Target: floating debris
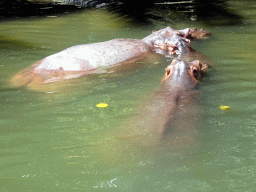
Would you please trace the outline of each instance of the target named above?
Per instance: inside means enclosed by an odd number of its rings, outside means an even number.
[[[108,107],[108,104],[106,103],[100,103],[96,105],[98,108],[104,108]]]
[[[224,111],[229,111],[230,109],[230,107],[228,106],[219,106],[220,109]]]

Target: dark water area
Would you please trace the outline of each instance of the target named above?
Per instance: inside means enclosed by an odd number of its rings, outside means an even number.
[[[15,191],[149,191],[255,191],[256,183],[256,150],[255,89],[256,85],[255,44],[256,14],[254,1],[226,1],[228,10],[241,18],[237,23],[227,19],[223,22],[218,19],[208,20],[212,25],[201,19],[189,19],[163,20],[145,25],[132,22],[129,18],[106,10],[85,10],[73,13],[60,14],[55,17],[26,18],[1,22],[0,29],[0,141],[0,191],[10,192]],[[129,38],[140,39],[155,31],[170,25],[177,29],[190,27],[203,28],[211,32],[211,36],[207,39],[193,41],[192,47],[207,57],[211,67],[199,84],[196,89],[197,101],[190,115],[196,114],[197,118],[180,120],[180,127],[186,127],[190,132],[179,137],[169,134],[172,139],[167,142],[153,143],[145,137],[139,126],[148,116],[144,109],[155,104],[150,100],[160,86],[160,82],[171,59],[163,56],[149,58],[137,61],[136,68],[125,72],[104,74],[96,74],[52,84],[39,91],[34,91],[24,87],[18,88],[11,85],[10,80],[16,73],[47,56],[58,52],[74,45],[101,42],[116,38]],[[230,111],[223,111],[218,107],[222,105],[230,106]],[[97,108],[98,103],[108,103],[108,108]]]
[[[201,0],[181,1],[177,0],[150,0],[137,2],[136,0],[95,0],[91,1],[83,0],[34,0],[4,0],[0,2],[1,9],[0,16],[0,20],[4,21],[7,20],[12,20],[22,18],[35,18],[59,16],[65,14],[83,11],[85,9],[103,9],[116,14],[120,17],[123,17],[130,20],[130,22],[144,25],[162,21],[169,22],[174,22],[177,20],[182,21],[187,20],[203,22],[206,25],[230,25],[241,24],[243,17],[240,15],[236,14],[235,10],[230,8],[227,0],[217,1],[219,0],[211,0],[207,1]]]
[[[64,4],[53,3],[49,1],[42,1],[32,2],[24,0],[2,0],[0,3],[0,21],[7,21],[21,19],[39,19],[43,17],[54,17],[59,16],[64,14],[73,13],[77,12],[82,11],[86,8],[84,7],[79,7],[74,5]]]

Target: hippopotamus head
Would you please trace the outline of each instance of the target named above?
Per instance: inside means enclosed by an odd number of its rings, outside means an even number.
[[[180,33],[178,31],[173,29],[173,28],[169,26],[165,28],[157,31],[154,31],[153,29],[152,34],[155,36],[160,37],[164,37],[164,38],[172,36],[174,34]]]
[[[209,32],[208,32],[203,29],[198,30],[195,28],[188,28],[181,30],[175,30],[171,27],[169,26],[165,28],[157,31],[152,31],[152,34],[151,34],[141,40],[147,44],[157,52],[162,53],[162,50],[165,50],[169,52],[168,55],[176,53],[178,54],[183,53],[190,50],[189,49],[190,47],[186,44],[190,44],[190,40],[188,39],[194,38],[201,39],[206,38],[209,34]],[[180,50],[177,53],[176,50]]]
[[[170,28],[169,26],[165,28],[157,31],[152,31],[152,34],[151,34],[141,40],[153,47],[157,47],[157,46],[162,48],[166,48],[161,46],[164,46],[164,42],[166,38],[170,37],[174,34],[178,34],[180,32],[176,30],[174,30],[171,26]]]
[[[192,88],[198,83],[198,81],[202,76],[202,72],[206,70],[208,67],[208,65],[202,63],[198,60],[197,60],[190,62],[185,62],[181,60],[177,59],[174,59],[170,65],[166,68],[166,72],[164,77],[162,81],[163,84],[169,87],[169,86],[183,89]]]
[[[183,38],[196,39],[203,39],[207,38],[210,34],[209,32],[203,29],[199,29],[199,30],[196,28],[185,28],[187,29],[179,30],[181,36],[185,37]]]
[[[179,54],[184,53],[190,50],[187,49],[192,49],[188,45],[190,42],[190,40],[182,37],[177,34],[175,34],[169,37],[163,38],[165,37],[160,37],[156,39],[155,40],[153,43],[153,48],[154,46],[155,50],[166,50],[168,53],[168,55],[175,54]]]
[[[175,34],[170,37],[166,38],[165,39],[165,46],[169,53],[170,54],[179,54],[184,53],[190,51],[191,48],[190,47],[188,44],[190,43],[190,40],[180,36],[181,35]]]
[[[209,32],[203,29],[192,28],[188,28],[180,30],[176,30],[169,26],[165,28],[157,31],[152,31],[152,33],[151,37],[154,36],[166,38],[170,37],[175,34],[185,38],[188,39],[203,39],[207,38],[210,34]]]

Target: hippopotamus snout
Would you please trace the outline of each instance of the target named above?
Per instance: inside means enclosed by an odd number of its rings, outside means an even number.
[[[194,87],[198,82],[198,81],[202,76],[202,72],[206,70],[208,67],[208,65],[206,64],[201,63],[199,60],[197,60],[190,62],[186,62],[178,59],[174,59],[170,65],[166,68],[166,72],[164,77],[162,81],[163,82],[176,87],[187,85],[190,87]]]
[[[207,38],[210,34],[209,32],[203,29],[199,29],[199,30],[195,28],[190,28],[188,33],[191,39],[192,38],[199,39],[203,39]]]
[[[165,37],[160,37],[155,40],[153,46],[156,48],[163,50],[167,50],[169,53],[170,54],[181,54],[179,53],[184,52],[184,49],[187,49],[188,45],[190,42],[190,40],[180,36],[177,34],[175,34],[170,37],[164,38]]]

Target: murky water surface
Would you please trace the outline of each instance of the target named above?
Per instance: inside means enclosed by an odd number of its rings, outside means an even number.
[[[231,4],[244,19],[243,24],[235,26],[206,26],[196,21],[176,22],[171,25],[178,29],[190,27],[205,28],[213,34],[209,39],[193,42],[192,47],[208,57],[212,66],[197,88],[200,98],[198,104],[201,116],[197,126],[193,126],[193,134],[188,135],[187,142],[179,147],[179,142],[166,145],[152,147],[143,135],[133,133],[132,119],[148,118],[141,111],[153,93],[158,88],[166,66],[171,62],[166,58],[160,57],[147,63],[142,61],[138,63],[136,68],[127,72],[95,75],[69,80],[63,84],[54,84],[42,91],[34,91],[24,88],[14,88],[8,83],[14,74],[46,56],[60,51],[74,45],[104,41],[115,38],[142,38],[156,30],[166,27],[168,24],[144,26],[133,26],[124,19],[118,18],[103,11],[87,11],[77,14],[68,14],[63,16],[3,22],[0,27],[1,48],[0,57],[0,134],[1,157],[0,186],[1,191],[116,191],[255,191],[256,185],[256,83],[255,9],[254,1],[236,1]],[[231,110],[227,112],[219,110],[220,105],[230,106]],[[108,108],[97,108],[97,103],[108,103]]]

